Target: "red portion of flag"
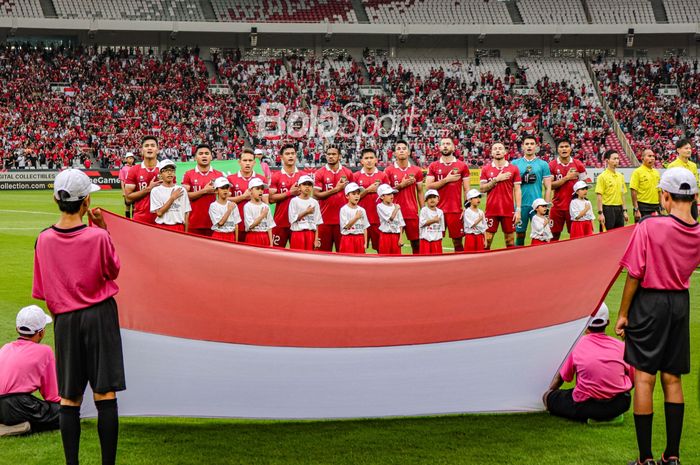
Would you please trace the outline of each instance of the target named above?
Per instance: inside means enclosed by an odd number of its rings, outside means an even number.
[[[622,228],[607,233],[541,246],[472,254],[449,254],[441,256],[356,256],[322,253],[300,252],[221,242],[163,230],[105,212],[106,220],[122,264],[117,298],[122,328],[184,338],[266,346],[317,347],[356,347],[410,345],[474,339],[532,330],[581,319],[595,312],[619,272],[619,263],[633,228]]]

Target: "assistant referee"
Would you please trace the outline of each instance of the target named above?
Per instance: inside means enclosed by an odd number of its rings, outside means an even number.
[[[601,232],[606,229],[608,230],[623,227],[628,220],[627,210],[624,207],[623,195],[626,191],[624,176],[615,170],[619,164],[620,160],[619,153],[614,150],[608,150],[604,155],[604,159],[607,164],[606,170],[598,176],[595,191],[597,195],[598,211],[598,217]]]
[[[630,189],[632,202],[634,213],[635,223],[640,221],[644,217],[658,214],[660,211],[660,199],[659,195],[660,191],[658,187],[660,180],[660,172],[654,168],[656,157],[654,153],[651,149],[645,149],[642,153],[642,166],[633,171],[630,182]]]

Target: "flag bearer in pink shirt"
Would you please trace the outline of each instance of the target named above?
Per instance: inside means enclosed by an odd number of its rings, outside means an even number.
[[[117,307],[114,296],[119,290],[115,281],[120,269],[120,264],[100,210],[90,210],[90,194],[98,189],[82,171],[69,169],[57,174],[54,184],[54,196],[62,215],[59,221],[39,234],[35,247],[34,274],[32,297],[44,300],[55,321],[55,340],[58,386],[60,398],[60,428],[67,465],[78,464],[80,432],[80,408],[87,383],[91,385],[98,414],[97,426],[101,449],[103,465],[115,464],[118,435],[118,414],[116,392],[125,389],[124,365]],[[88,227],[82,223],[86,213],[96,227]]]
[[[634,369],[623,360],[624,352],[624,343],[605,334],[605,330],[609,323],[609,311],[607,306],[603,303],[596,314],[590,321],[585,335],[578,341],[560,369],[543,398],[546,409],[553,415],[583,422],[590,420],[605,421],[615,419],[628,410],[631,402],[630,391],[633,385]],[[576,377],[576,386],[572,389],[561,389],[562,383],[573,381]]]
[[[629,463],[679,465],[679,453],[684,413],[684,401],[681,376],[690,372],[689,297],[689,279],[700,263],[700,226],[691,213],[691,207],[697,200],[698,189],[696,177],[685,168],[670,168],[664,173],[658,186],[661,190],[661,205],[669,216],[648,216],[637,224],[620,264],[627,269],[627,278],[623,292],[615,332],[625,339],[625,360],[635,367],[634,417],[639,455],[637,460]],[[653,392],[656,384],[657,372],[661,372],[660,380],[663,387],[666,430],[666,448],[658,462],[653,459],[652,448]]]
[[[44,337],[46,324],[51,323],[52,319],[38,306],[32,305],[19,310],[16,320],[16,327],[19,337],[16,341],[4,345],[0,350],[0,436],[55,430],[59,429],[59,401],[54,354],[50,347],[40,343]],[[37,390],[41,393],[44,401],[31,394]]]

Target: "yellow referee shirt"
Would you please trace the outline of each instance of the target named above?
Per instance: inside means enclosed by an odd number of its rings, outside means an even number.
[[[689,159],[687,163],[683,161],[681,157],[678,156],[674,161],[668,164],[667,168],[680,167],[687,169],[693,173],[696,178],[696,181],[700,181],[699,178],[697,165]]]
[[[629,187],[637,192],[637,201],[640,202],[650,204],[658,204],[660,203],[658,186],[660,181],[660,175],[659,171],[653,168],[649,168],[643,165],[633,171]]]
[[[603,205],[612,206],[623,206],[623,194],[627,191],[623,174],[618,172],[613,172],[607,169],[597,177],[595,193],[602,195],[602,201]]]

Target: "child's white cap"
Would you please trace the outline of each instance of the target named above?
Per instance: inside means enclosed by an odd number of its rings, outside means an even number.
[[[537,198],[532,204],[532,210],[536,210],[538,207],[543,206],[547,206],[547,207],[551,206],[551,203],[546,202],[544,199],[540,198]]]
[[[135,156],[133,152],[127,152],[124,157],[125,159],[131,157],[131,158],[135,158]]]
[[[345,195],[347,195],[353,192],[360,191],[361,187],[356,183],[352,182],[345,187],[344,191]]]
[[[303,175],[298,179],[297,184],[300,185],[301,185],[305,183],[309,183],[313,184],[314,182],[310,175]]]
[[[662,176],[658,188],[659,188],[671,194],[682,195],[693,195],[698,193],[698,186],[694,174],[687,169],[680,167],[675,167],[666,170]]]
[[[174,169],[176,166],[175,162],[169,159],[164,159],[158,163],[158,167],[159,171],[161,171],[168,167],[172,166]]]
[[[263,180],[259,178],[256,177],[251,180],[248,185],[248,189],[252,189],[257,187],[261,187],[264,189],[267,187]]]
[[[377,191],[378,197],[381,197],[388,194],[394,194],[398,193],[398,191],[387,184],[382,184],[378,186]]]
[[[100,187],[92,183],[89,177],[82,171],[75,169],[66,169],[58,174],[54,180],[54,195],[55,199],[70,202],[82,200],[86,198],[89,194],[100,190]],[[58,194],[62,191],[66,192],[68,196]]]
[[[426,191],[424,195],[424,199],[427,200],[429,196],[435,196],[440,197],[440,196],[437,190],[433,189],[430,189]]]
[[[575,193],[579,190],[582,189],[586,189],[589,187],[587,183],[584,181],[580,180],[575,183],[573,187],[573,193]]]
[[[16,327],[19,334],[30,336],[45,328],[45,326],[53,321],[49,315],[45,314],[43,310],[36,305],[31,305],[21,309],[18,313],[16,319]]]
[[[468,201],[474,198],[481,197],[482,193],[479,190],[475,189],[470,189],[467,193],[466,199]]]
[[[264,154],[264,151],[262,149],[258,148],[254,149],[254,154],[257,155]]]
[[[231,184],[226,177],[221,176],[216,179],[215,180],[213,184],[214,189],[215,188],[220,188],[227,187],[231,186]]]
[[[596,328],[603,327],[607,325],[609,321],[609,310],[606,304],[603,302],[600,307],[596,313],[589,321],[588,327]]]

